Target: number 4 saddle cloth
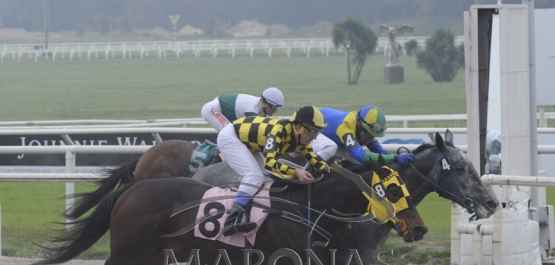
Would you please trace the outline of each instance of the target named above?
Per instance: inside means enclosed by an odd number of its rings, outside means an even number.
[[[256,233],[268,214],[265,210],[255,205],[259,204],[270,208],[271,205],[269,195],[269,189],[274,182],[266,182],[262,188],[253,198],[253,205],[250,210],[249,221],[258,224],[255,229],[247,233],[239,233],[229,236],[223,236],[223,231],[224,223],[228,215],[227,212],[231,207],[234,201],[236,193],[229,188],[223,189],[216,187],[209,190],[203,196],[196,218],[197,223],[194,230],[195,237],[220,241],[238,247],[245,247],[246,244],[245,239],[253,246],[255,245]],[[243,217],[242,221],[246,221],[248,210]]]

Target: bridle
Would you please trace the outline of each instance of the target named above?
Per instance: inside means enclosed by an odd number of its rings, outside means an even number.
[[[479,203],[469,198],[467,198],[464,192],[461,188],[457,179],[453,171],[453,165],[449,157],[455,152],[457,152],[461,149],[454,147],[446,156],[438,149],[439,157],[439,169],[435,178],[435,182],[431,180],[424,175],[411,163],[410,164],[411,168],[417,173],[417,175],[435,187],[435,192],[439,194],[439,191],[441,191],[452,197],[453,201],[461,205],[470,213],[474,213],[474,215],[469,218],[469,221],[478,220],[479,218],[475,212]],[[462,195],[462,197],[448,191],[440,186],[439,187],[439,183],[443,174],[444,169],[449,175]]]

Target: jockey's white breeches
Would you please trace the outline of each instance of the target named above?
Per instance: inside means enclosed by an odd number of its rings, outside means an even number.
[[[264,168],[264,158],[262,153],[258,151],[251,151],[240,141],[235,132],[233,125],[230,124],[222,129],[218,135],[217,140],[218,147],[222,155],[233,170],[243,177],[239,190],[253,196],[258,190],[264,182],[273,180],[269,177],[264,177],[272,172]]]
[[[336,154],[338,148],[337,144],[326,136],[321,133],[317,136],[317,138],[312,141],[311,144],[315,153],[320,156],[320,157],[326,161],[327,161],[331,158]]]
[[[204,120],[212,127],[218,131],[221,131],[224,126],[231,123],[221,112],[220,104],[218,98],[215,98],[214,100],[207,103],[203,106],[201,110],[201,114]]]

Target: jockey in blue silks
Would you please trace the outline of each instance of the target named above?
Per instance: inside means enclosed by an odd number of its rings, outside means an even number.
[[[330,108],[319,108],[324,116],[324,122],[329,125],[323,129],[320,134],[312,143],[314,151],[322,158],[326,161],[333,157],[336,153],[338,149],[345,151],[353,158],[360,163],[366,165],[370,165],[370,160],[377,161],[379,155],[385,158],[388,163],[395,162],[408,167],[414,160],[414,154],[390,154],[382,147],[376,138],[384,136],[384,132],[387,128],[386,119],[384,114],[381,109],[375,106],[366,106],[359,110],[347,112]],[[368,150],[364,150],[363,146],[366,146]]]

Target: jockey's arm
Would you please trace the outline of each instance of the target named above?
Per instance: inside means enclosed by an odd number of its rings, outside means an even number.
[[[271,171],[272,171],[273,175],[276,177],[283,179],[291,179],[295,177],[295,169],[292,168],[286,165],[281,163],[276,159],[277,155],[278,155],[276,151],[271,151],[273,152],[264,153],[264,160],[265,168]]]
[[[376,138],[375,138],[367,144],[366,147],[372,152],[380,154],[388,154],[389,152],[384,149],[382,145],[378,142]]]
[[[315,153],[312,148],[312,146],[309,142],[304,148],[300,149],[301,154],[302,153],[304,157],[313,168],[318,171],[326,170],[330,169],[326,162]]]
[[[370,159],[371,159],[375,162],[377,162],[380,155],[385,159],[387,163],[391,163],[394,162],[395,154],[384,154],[376,153],[366,150],[364,150],[357,142],[356,145],[349,149],[349,154],[359,162],[365,165],[370,165]]]

